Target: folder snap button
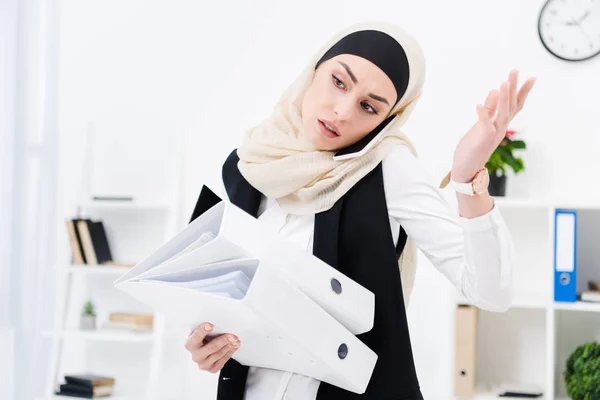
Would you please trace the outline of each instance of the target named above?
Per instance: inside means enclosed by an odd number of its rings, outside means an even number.
[[[332,278],[331,281],[331,287],[333,291],[337,294],[341,294],[342,290],[342,286],[338,279]]]
[[[568,274],[564,273],[560,275],[560,280],[563,285],[565,285],[569,284],[570,280],[570,278]]]
[[[340,359],[345,359],[348,353],[348,348],[346,344],[344,343],[343,343],[339,346],[338,351],[338,355]]]

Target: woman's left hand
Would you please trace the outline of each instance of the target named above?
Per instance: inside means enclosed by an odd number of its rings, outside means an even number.
[[[451,175],[453,180],[457,182],[470,182],[478,171],[483,168],[493,152],[502,141],[509,124],[518,112],[523,108],[525,101],[535,82],[535,78],[528,79],[517,93],[518,71],[514,70],[510,72],[508,81],[503,82],[499,91],[495,90],[490,91],[483,106],[477,105],[478,120],[474,125],[460,140],[455,151]]]

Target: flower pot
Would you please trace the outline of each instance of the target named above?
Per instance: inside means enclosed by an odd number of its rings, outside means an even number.
[[[83,315],[80,320],[80,329],[83,330],[92,330],[96,329],[96,318],[95,316]]]
[[[506,190],[506,176],[504,175],[502,176],[490,175],[490,181],[488,191],[491,196],[505,196]]]

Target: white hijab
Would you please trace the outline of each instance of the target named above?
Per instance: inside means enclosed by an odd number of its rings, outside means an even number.
[[[315,55],[299,77],[283,94],[270,117],[248,131],[237,151],[240,160],[238,166],[241,173],[249,183],[267,197],[274,199],[285,212],[293,214],[314,214],[330,209],[349,189],[378,165],[398,144],[406,144],[416,156],[415,148],[401,129],[410,116],[421,95],[425,76],[425,61],[421,48],[413,38],[397,26],[382,22],[370,22],[353,25],[333,36]],[[383,133],[374,138],[367,153],[335,161],[333,152],[316,150],[304,135],[302,119],[302,105],[303,97],[313,78],[316,64],[327,50],[348,34],[365,29],[381,31],[394,38],[404,49],[409,65],[409,81],[406,91],[389,114],[396,116]],[[409,240],[399,261],[406,303],[411,290],[415,272],[416,250]]]

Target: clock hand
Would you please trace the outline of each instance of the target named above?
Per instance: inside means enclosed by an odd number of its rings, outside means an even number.
[[[563,24],[567,26],[572,26],[577,25],[577,22],[574,20],[570,20],[572,21],[567,21]]]
[[[593,42],[591,38],[588,33],[584,29],[581,25],[577,24],[578,27],[586,37],[591,45],[593,45]]]
[[[591,13],[591,10],[588,9],[584,14],[578,21],[578,25],[579,24],[585,20]]]

